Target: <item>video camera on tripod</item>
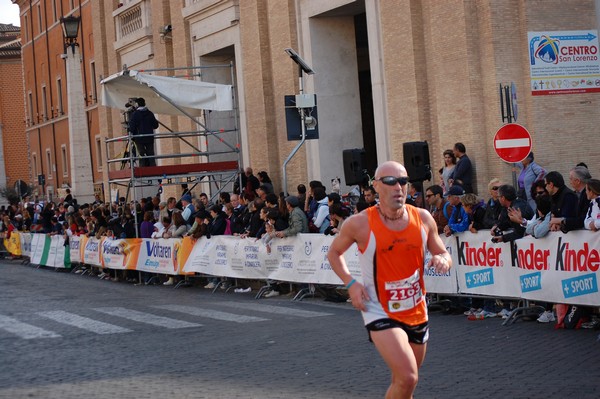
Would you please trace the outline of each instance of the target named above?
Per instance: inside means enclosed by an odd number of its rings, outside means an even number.
[[[131,115],[136,111],[138,107],[137,98],[129,98],[126,104],[125,105],[125,111],[122,112],[123,117],[123,121],[122,123],[125,128],[127,128]]]

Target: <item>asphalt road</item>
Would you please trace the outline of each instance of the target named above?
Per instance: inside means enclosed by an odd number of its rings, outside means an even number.
[[[253,294],[215,293],[196,287],[175,289],[161,286],[139,286],[23,265],[15,261],[0,261],[0,398],[368,398],[383,398],[389,381],[388,371],[367,337],[359,314],[346,303],[336,304],[315,298],[293,303],[288,296],[256,300]],[[431,313],[431,337],[426,361],[421,371],[415,398],[600,398],[600,343],[596,342],[597,332],[554,330],[553,326],[521,321],[505,328],[499,319],[467,321],[465,317]]]

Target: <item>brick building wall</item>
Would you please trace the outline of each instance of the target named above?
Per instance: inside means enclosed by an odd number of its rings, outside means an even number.
[[[25,139],[25,134],[22,74],[21,61],[19,57],[18,59],[9,61],[0,60],[0,87],[2,87],[0,94],[0,124],[2,128],[3,147],[5,164],[5,168],[7,179],[7,186],[13,187],[16,180],[23,180],[29,183],[29,164],[23,160],[27,159],[27,147]]]

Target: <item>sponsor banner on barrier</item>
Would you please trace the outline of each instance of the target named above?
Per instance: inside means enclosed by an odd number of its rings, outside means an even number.
[[[30,233],[19,233],[20,238],[21,252],[23,256],[31,257],[31,246],[32,234]]]
[[[432,267],[427,267],[428,264],[432,257],[430,252],[426,251],[425,256],[424,279],[426,292],[429,292],[443,294],[454,294],[458,292],[457,269],[456,267],[451,268],[448,272],[443,274],[439,273]],[[454,258],[453,254],[455,249],[452,245],[454,237],[441,237],[445,244],[446,248],[453,258]]]
[[[423,271],[427,292],[446,294],[480,294],[494,297],[521,298],[550,302],[597,306],[600,302],[598,271],[600,264],[600,234],[586,231],[574,231],[567,234],[552,232],[542,239],[528,237],[509,243],[492,243],[488,232],[474,234],[467,232],[442,238],[452,257],[454,266],[448,274],[437,275],[433,269],[427,268]],[[74,262],[78,257],[88,264],[118,269],[134,269],[164,274],[200,273],[210,275],[252,279],[272,279],[300,283],[329,284],[342,284],[332,270],[326,256],[333,237],[314,234],[301,234],[296,237],[272,240],[270,253],[260,240],[228,236],[204,237],[196,241],[189,239],[134,239],[103,241],[83,236],[72,237],[70,253]],[[21,253],[30,255],[31,263],[64,268],[66,257],[64,242],[61,236],[50,237],[43,234],[21,233],[20,239]],[[361,280],[357,246],[353,244],[344,255],[349,269],[354,278]],[[431,255],[426,252],[425,262],[430,261]],[[102,248],[106,248],[107,253],[101,254]]]
[[[572,231],[567,234],[550,232],[544,239],[536,239],[528,236],[518,240],[513,260],[513,264],[519,273],[520,296],[527,299],[540,300],[557,303],[592,305],[600,305],[600,295],[598,287],[598,282],[600,262],[600,234],[583,231]]]
[[[43,234],[32,234],[31,247],[31,263],[38,265],[45,265],[45,258],[43,261],[44,254],[48,255],[47,254],[48,250],[46,248],[47,245],[49,249],[50,241],[50,237]]]
[[[101,240],[94,237],[89,237],[83,236],[83,255],[82,257],[83,263],[92,265],[101,266],[100,255],[100,248]]]
[[[178,260],[179,251],[181,247],[181,239],[156,239],[152,240],[143,240],[141,244],[137,261],[137,270],[163,274],[168,274],[173,275],[178,274],[179,267]]]
[[[21,248],[20,237],[20,233],[19,235],[16,231],[11,233],[10,238],[5,238],[4,241],[4,245],[8,252],[12,254],[12,255],[19,256],[22,254]]]
[[[104,238],[101,243],[101,263],[102,267],[113,269],[118,269],[122,270],[126,269],[135,270],[137,266],[138,257],[142,241],[142,239],[112,239]]]
[[[81,263],[83,258],[82,253],[84,247],[84,243],[83,236],[71,236],[69,239],[70,246],[69,251],[70,249],[70,258],[72,263]]]
[[[449,237],[446,242],[452,246],[452,252],[453,264],[458,277],[458,283],[459,293],[480,294],[494,296],[519,297],[521,293],[519,281],[519,276],[511,262],[511,257],[514,252],[514,243],[491,243],[491,235],[483,233],[474,234],[469,231]]]

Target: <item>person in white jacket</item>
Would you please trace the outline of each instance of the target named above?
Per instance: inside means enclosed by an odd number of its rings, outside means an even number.
[[[589,179],[586,184],[586,193],[587,197],[590,201],[589,207],[584,222],[584,228],[588,230],[595,231],[600,230],[600,180],[596,179]]]

